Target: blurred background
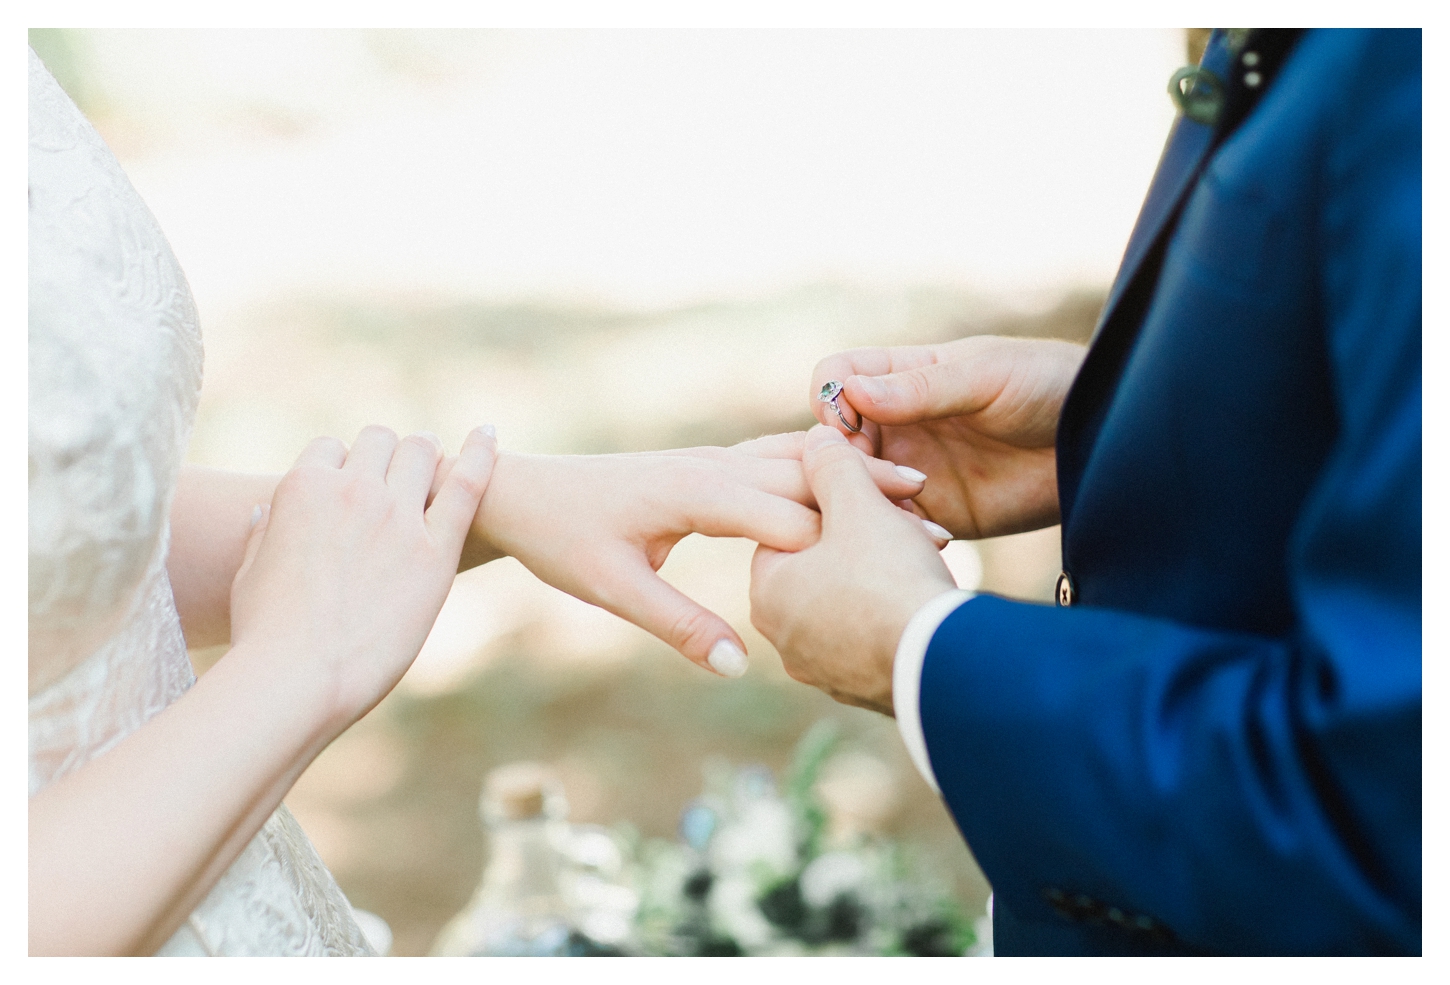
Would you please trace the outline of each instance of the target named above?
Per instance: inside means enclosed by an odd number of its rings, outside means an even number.
[[[160,31],[30,30],[30,43],[106,139],[170,239],[198,300],[206,346],[205,382],[189,461],[219,468],[281,472],[314,435],[350,438],[367,422],[438,433],[452,451],[476,423],[496,423],[502,447],[525,452],[584,453],[726,443],[811,425],[808,380],[817,359],[848,346],[933,342],[983,332],[1087,339],[1174,116],[1166,80],[1202,44],[1202,31]],[[541,584],[510,559],[461,575],[421,656],[392,696],[321,755],[287,800],[353,902],[389,921],[395,954],[422,954],[476,886],[485,851],[477,804],[485,772],[518,759],[545,762],[561,780],[572,819],[673,839],[684,809],[722,769],[759,764],[781,776],[801,736],[823,719],[836,731],[841,755],[885,766],[891,807],[874,823],[944,877],[966,911],[980,914],[989,889],[941,804],[908,763],[891,720],[841,705],[789,679],[748,618],[749,543],[690,538],[678,546],[662,574],[739,629],[753,657],[749,675],[733,682],[707,675],[643,632]],[[1059,567],[1055,529],[946,549],[961,585],[1046,602]],[[201,673],[220,654],[194,653]]]

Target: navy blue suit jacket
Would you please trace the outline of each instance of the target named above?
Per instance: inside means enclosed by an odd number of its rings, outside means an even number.
[[[1066,609],[980,596],[957,609],[934,634],[923,668],[920,707],[930,760],[948,805],[995,892],[997,953],[1419,953],[1421,946],[1421,47],[1419,31],[1312,31],[1302,36],[1251,113],[1217,148],[1208,148],[1208,127],[1179,118],[1086,359],[1065,406],[1057,446],[1064,566],[1076,596]],[[1204,62],[1230,71],[1223,34],[1215,34]]]

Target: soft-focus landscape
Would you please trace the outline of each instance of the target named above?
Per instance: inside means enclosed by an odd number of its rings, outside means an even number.
[[[808,381],[816,360],[848,346],[934,342],[981,332],[1087,339],[1173,116],[1165,80],[1185,59],[1183,31],[937,32],[48,31],[31,31],[31,43],[97,126],[164,227],[198,298],[206,345],[205,385],[188,460],[211,467],[280,472],[316,434],[350,438],[366,423],[435,431],[452,451],[475,424],[493,422],[506,449],[565,454],[722,444],[811,425]],[[351,899],[389,922],[395,955],[423,954],[476,885],[485,848],[476,808],[484,773],[524,758],[551,764],[562,779],[573,819],[673,838],[681,810],[720,762],[785,769],[798,738],[821,718],[838,722],[848,748],[875,756],[891,769],[897,800],[884,832],[913,846],[978,914],[990,891],[939,800],[910,766],[891,720],[843,706],[790,680],[748,619],[749,543],[689,538],[677,547],[662,574],[740,630],[753,657],[749,674],[733,682],[706,674],[642,631],[543,585],[510,559],[461,575],[423,652],[396,692],[322,754],[286,800]],[[1056,529],[946,549],[960,585],[1045,603],[1058,570]],[[219,653],[193,654],[202,672]]]

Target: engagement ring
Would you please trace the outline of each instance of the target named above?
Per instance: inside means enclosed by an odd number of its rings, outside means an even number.
[[[851,432],[856,433],[860,432],[862,421],[858,413],[858,424],[854,426],[846,419],[838,403],[839,398],[843,391],[843,383],[833,380],[826,383],[822,388],[818,396],[818,400],[831,405],[844,426]]]

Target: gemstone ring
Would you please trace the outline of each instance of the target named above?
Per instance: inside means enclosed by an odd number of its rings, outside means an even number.
[[[858,424],[854,426],[846,419],[840,407],[838,402],[844,388],[841,382],[832,380],[825,383],[818,395],[818,400],[831,405],[844,426],[852,433],[859,433],[863,422],[858,414]]]

